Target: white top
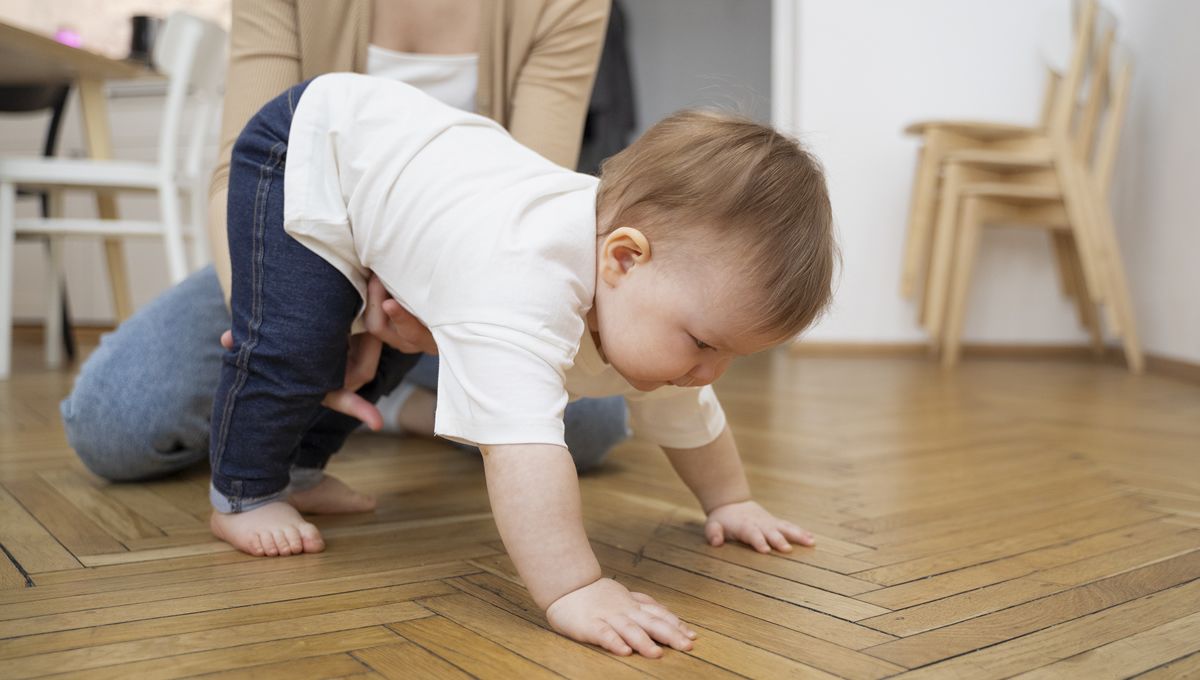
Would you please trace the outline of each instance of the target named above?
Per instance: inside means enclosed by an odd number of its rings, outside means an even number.
[[[400,52],[368,44],[366,74],[408,83],[447,104],[464,111],[475,111],[478,76],[478,54],[444,55]]]
[[[662,446],[692,448],[712,442],[725,426],[725,418],[711,388],[666,387],[647,394],[637,391],[599,357],[584,319],[594,299],[596,242],[595,208],[596,178],[566,170],[516,142],[495,121],[450,107],[406,84],[357,74],[329,74],[314,79],[301,98],[292,121],[285,175],[285,230],[342,272],[364,297],[368,270],[375,271],[391,295],[429,327],[439,347],[440,365],[435,431],[441,436],[474,444],[563,443],[562,412],[569,398],[626,395],[635,431]]]

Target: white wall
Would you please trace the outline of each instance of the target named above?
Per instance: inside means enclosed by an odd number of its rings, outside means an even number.
[[[1122,18],[1121,30],[1134,55],[1134,83],[1113,188],[1114,209],[1145,345],[1153,353],[1200,363],[1200,204],[1200,45],[1194,37],[1200,22],[1200,4],[1190,0],[1122,0],[1113,7]]]
[[[903,342],[923,339],[913,304],[899,296],[900,267],[916,144],[900,132],[908,122],[931,118],[974,118],[1030,124],[1037,119],[1044,82],[1039,49],[1052,46],[1058,59],[1069,27],[1067,0],[1012,0],[988,3],[935,0],[880,2],[873,0],[802,0],[798,15],[797,128],[826,165],[846,265],[832,314],[807,336],[824,341]],[[1200,287],[1200,263],[1195,216],[1184,212],[1185,188],[1198,189],[1196,120],[1200,120],[1195,84],[1200,78],[1200,50],[1184,33],[1200,24],[1200,5],[1182,0],[1149,3],[1127,0],[1114,10],[1128,17],[1124,35],[1139,61],[1132,108],[1115,189],[1118,227],[1148,351],[1200,361],[1200,324],[1196,303],[1188,300]],[[1058,290],[1047,238],[1043,234],[991,229],[985,236],[964,334],[968,341],[1072,344],[1086,341],[1070,305]]]

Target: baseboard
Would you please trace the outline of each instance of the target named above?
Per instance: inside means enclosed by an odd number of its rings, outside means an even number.
[[[72,329],[76,340],[79,344],[91,346],[99,344],[100,336],[115,329],[112,324],[78,324],[72,323]],[[24,344],[40,344],[43,340],[43,325],[39,323],[16,323],[13,327],[13,342]]]
[[[1098,355],[1090,345],[1058,345],[987,343],[963,343],[962,354],[965,358],[1053,359],[1094,361],[1124,366],[1124,354],[1119,346],[1110,346]],[[801,341],[792,344],[788,350],[796,356],[861,357],[931,357],[928,344],[915,342],[876,343]],[[1146,365],[1148,373],[1200,384],[1200,364],[1151,354],[1146,354]]]
[[[1091,360],[1120,365],[1125,363],[1120,347],[1110,346],[1099,356],[1089,345],[1057,345],[982,343],[963,343],[962,351],[963,357],[998,358]],[[875,343],[802,341],[791,344],[789,353],[799,356],[888,357],[930,357],[928,344],[915,342]],[[1146,354],[1146,370],[1153,374],[1200,384],[1200,364],[1151,354]],[[77,341],[83,345],[97,345],[101,335],[115,329],[111,324],[75,324],[73,328]],[[20,323],[13,326],[13,341],[28,344],[42,343],[42,324]]]

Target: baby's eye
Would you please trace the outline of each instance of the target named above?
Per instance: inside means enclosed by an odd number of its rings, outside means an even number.
[[[711,346],[698,339],[693,336],[690,336],[695,343],[697,347],[702,350],[710,348]]]

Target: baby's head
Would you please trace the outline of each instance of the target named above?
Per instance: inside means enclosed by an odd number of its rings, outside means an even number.
[[[651,390],[666,384],[697,387],[717,380],[735,356],[754,353],[792,339],[813,322],[829,303],[837,251],[832,229],[831,210],[823,173],[817,161],[793,140],[764,125],[729,114],[687,110],[662,120],[627,149],[604,162],[597,200],[598,241],[596,302],[589,317],[608,362],[639,390]]]

